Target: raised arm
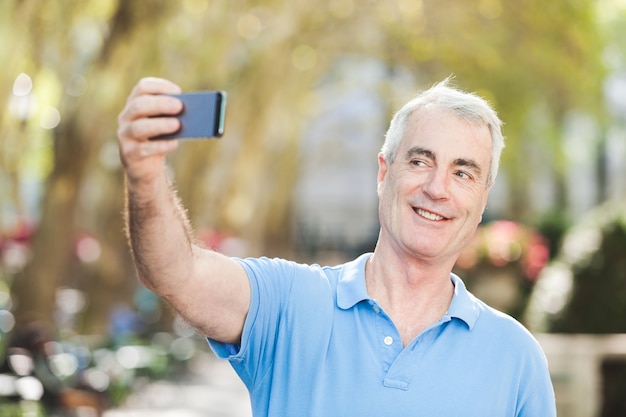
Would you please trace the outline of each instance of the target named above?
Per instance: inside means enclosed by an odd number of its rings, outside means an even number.
[[[250,289],[244,269],[235,261],[216,252],[202,248],[195,243],[187,217],[167,175],[165,163],[166,155],[178,146],[178,140],[148,140],[152,136],[174,132],[179,128],[178,118],[161,115],[175,115],[181,110],[182,104],[178,99],[165,95],[180,93],[180,88],[169,81],[157,78],[143,78],[133,89],[123,110],[119,116],[118,138],[121,158],[126,174],[126,221],[128,238],[139,278],[150,289],[163,298],[187,321],[205,335],[215,340],[228,343],[239,342],[250,301]]]

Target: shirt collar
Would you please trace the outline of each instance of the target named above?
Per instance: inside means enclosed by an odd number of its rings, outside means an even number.
[[[361,301],[372,299],[367,292],[365,281],[365,268],[367,261],[372,255],[372,253],[366,253],[354,260],[343,265],[342,271],[337,286],[337,303],[338,307],[345,310],[353,307]],[[456,274],[451,274],[451,279],[455,287],[453,298],[448,311],[447,315],[453,318],[457,318],[465,322],[471,331],[478,318],[480,310],[478,301],[466,288],[462,280]]]
[[[365,300],[369,300],[370,298],[367,292],[365,281],[365,267],[368,260],[372,255],[372,253],[366,253],[354,260],[343,265],[342,271],[337,286],[337,303],[339,308],[344,309],[350,309],[359,302]]]
[[[456,275],[452,273],[451,275],[451,279],[455,287],[453,298],[447,314],[451,317],[460,319],[466,323],[470,330],[472,329],[476,322],[480,313],[479,302],[466,288],[464,282]]]

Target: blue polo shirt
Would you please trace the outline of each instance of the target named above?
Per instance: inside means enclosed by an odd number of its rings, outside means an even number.
[[[355,260],[336,267],[297,264],[286,260],[262,258],[240,260],[248,275],[251,288],[251,304],[245,323],[240,346],[208,341],[218,357],[228,359],[249,390],[254,417],[350,416],[507,417],[511,416],[542,417],[556,416],[554,394],[544,354],[532,335],[514,319],[489,307],[469,293],[460,279],[452,274],[455,291],[449,310],[439,321],[425,330],[404,348],[397,328],[379,304],[366,293],[365,264],[371,254],[365,254]]]

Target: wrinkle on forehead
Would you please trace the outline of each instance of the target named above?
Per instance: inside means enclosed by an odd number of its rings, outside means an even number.
[[[450,118],[444,117],[446,124],[454,120],[473,128],[474,133],[472,137],[479,133],[475,129],[484,130],[489,140],[487,146],[493,146],[491,139],[491,133],[488,126],[479,120],[470,120],[460,115],[449,109],[443,108],[435,104],[430,104],[410,114],[402,141],[403,142],[407,139],[408,132],[413,132],[430,119],[435,118],[439,118],[438,124],[441,122],[440,116],[444,115],[451,116]],[[491,161],[492,154],[490,150],[489,159],[486,166],[481,165],[475,158],[468,157],[461,155],[453,161],[453,166],[466,168],[471,170],[479,177],[485,176],[485,182],[489,182],[488,173],[491,168],[492,159]],[[417,155],[421,155],[435,161],[437,156],[434,151],[424,146],[417,145],[410,148],[405,152],[405,156],[408,160]]]

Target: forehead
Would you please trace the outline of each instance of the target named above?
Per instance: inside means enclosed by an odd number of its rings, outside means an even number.
[[[449,110],[435,107],[427,107],[414,112],[408,119],[404,135],[399,148],[398,156],[402,157],[406,151],[416,146],[424,147],[441,156],[448,155],[455,158],[471,158],[483,163],[489,163],[491,158],[492,144],[491,132],[486,124],[474,123],[466,120]]]

